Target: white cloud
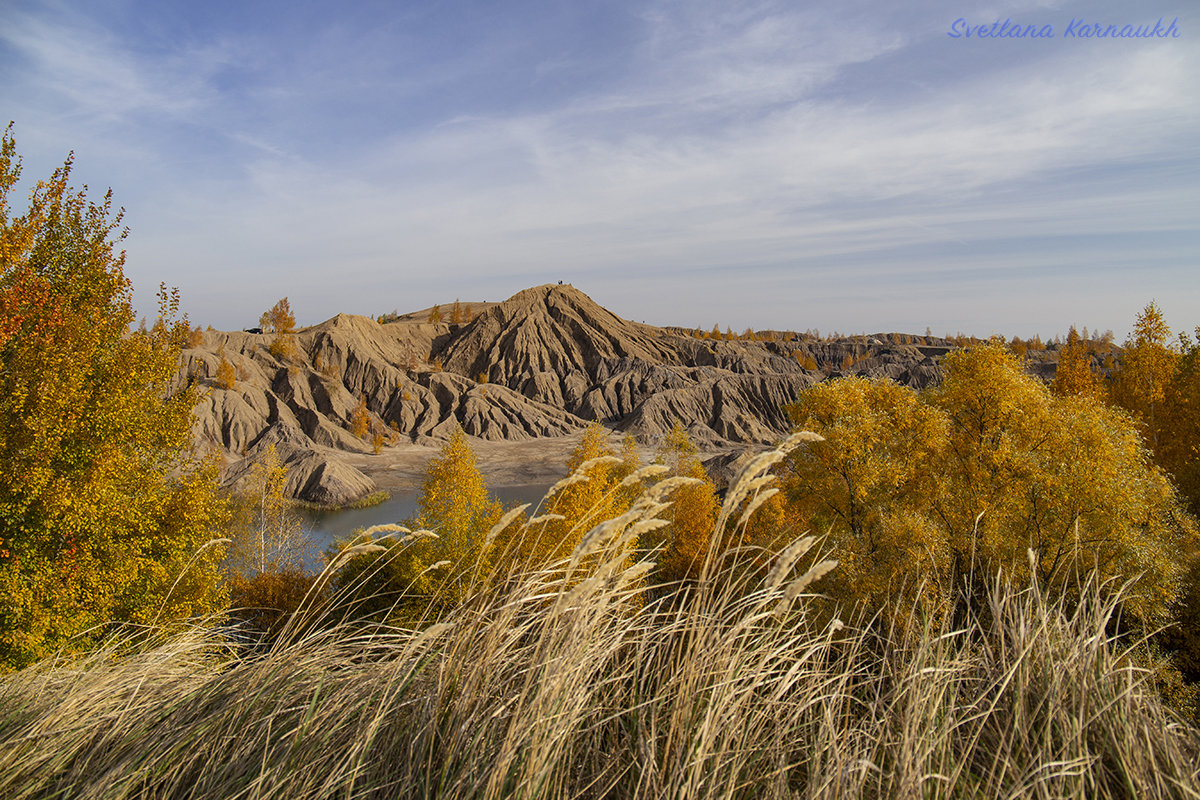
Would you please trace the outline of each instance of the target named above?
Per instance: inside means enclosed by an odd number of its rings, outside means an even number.
[[[832,299],[872,283],[882,295],[921,297],[914,275],[941,276],[954,291],[971,292],[986,275],[1002,274],[1028,240],[1196,231],[1185,210],[1195,195],[1198,51],[1165,43],[1038,43],[997,62],[995,49],[946,41],[942,8],[929,3],[906,17],[896,7],[862,4],[831,8],[662,2],[653,5],[627,68],[561,99],[502,113],[448,105],[432,123],[411,123],[400,117],[387,138],[364,134],[349,147],[326,145],[298,119],[270,118],[277,107],[295,114],[309,96],[319,108],[367,72],[347,51],[346,76],[333,71],[337,52],[323,52],[312,72],[289,77],[271,69],[237,93],[221,90],[220,71],[253,49],[249,39],[226,38],[164,55],[135,52],[108,34],[21,17],[0,36],[38,67],[21,92],[49,91],[82,122],[61,123],[85,135],[94,119],[130,136],[110,146],[132,170],[155,161],[156,139],[185,124],[225,143],[159,177],[149,165],[134,173],[142,198],[130,214],[138,246],[131,248],[131,272],[183,285],[185,297],[207,297],[206,281],[239,281],[241,298],[200,306],[197,317],[216,317],[232,305],[243,317],[296,286],[321,314],[425,305],[457,281],[480,289],[567,272],[636,285],[657,275],[692,278],[712,305],[731,301],[718,270],[738,264],[743,286],[783,296],[788,286],[817,285]],[[383,76],[345,102],[364,107],[383,83],[409,98],[487,67],[473,54],[472,68],[450,77],[423,73]],[[1044,269],[1072,271],[1121,247],[1078,244],[1043,258]],[[981,16],[1054,17],[1060,4],[1031,1],[998,5]],[[1173,175],[1154,166],[1164,160],[1193,165],[1193,173]],[[435,294],[361,307],[417,288]],[[916,73],[910,82],[887,83],[891,69]],[[1148,254],[1156,265],[1171,260],[1166,250]],[[344,32],[328,41],[346,46],[355,38]],[[872,91],[871,76],[888,87]]]

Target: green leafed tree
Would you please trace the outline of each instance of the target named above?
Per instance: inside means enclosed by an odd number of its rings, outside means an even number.
[[[28,210],[18,216],[8,201],[21,170],[10,127],[0,147],[0,475],[0,663],[16,668],[61,648],[87,647],[111,620],[147,623],[212,612],[223,605],[218,568],[223,550],[220,538],[229,513],[217,487],[215,468],[189,461],[191,410],[197,399],[192,389],[167,397],[168,388],[189,332],[186,319],[177,319],[178,295],[160,291],[159,319],[149,330],[134,330],[131,286],[123,271],[121,212],[112,209],[111,192],[97,205],[69,186],[72,160],[32,189]]]

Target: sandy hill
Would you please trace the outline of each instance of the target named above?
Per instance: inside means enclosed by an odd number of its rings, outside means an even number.
[[[472,437],[507,441],[572,434],[594,420],[649,442],[664,434],[678,418],[684,422],[699,445],[706,448],[768,444],[789,430],[784,407],[815,381],[847,373],[885,376],[918,388],[938,379],[937,357],[950,349],[944,341],[910,344],[912,337],[891,334],[826,341],[790,334],[775,334],[767,341],[697,338],[691,331],[654,327],[621,319],[569,284],[529,288],[500,303],[470,303],[475,315],[469,323],[428,322],[428,309],[382,324],[366,317],[342,314],[296,333],[297,355],[284,361],[270,354],[271,334],[207,332],[202,345],[185,351],[177,382],[200,381],[208,390],[198,406],[195,437],[201,451],[220,452],[227,464],[227,480],[237,482],[256,453],[273,443],[291,466],[289,492],[314,503],[343,504],[372,490],[371,480],[338,458],[345,453],[371,454],[379,438],[384,449],[397,442],[435,444],[459,425]],[[219,385],[216,374],[223,358],[232,365],[238,380],[229,388]],[[368,434],[355,436],[353,421],[358,406],[365,406]]]

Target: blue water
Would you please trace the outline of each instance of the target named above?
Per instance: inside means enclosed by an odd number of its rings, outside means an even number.
[[[308,566],[313,569],[321,567],[324,552],[335,540],[347,538],[356,531],[374,525],[388,523],[401,523],[416,513],[418,492],[414,490],[406,492],[393,491],[388,501],[366,508],[335,511],[302,511],[301,516],[316,551],[315,557]],[[539,484],[491,488],[490,493],[507,507],[529,502],[538,503],[549,486]]]

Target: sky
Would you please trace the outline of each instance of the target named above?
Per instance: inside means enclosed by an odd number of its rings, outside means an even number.
[[[841,2],[559,0],[386,2],[87,0],[0,0],[0,123],[11,119],[25,179],[12,203],[21,208],[30,184],[75,153],[74,181],[98,199],[109,186],[129,228],[126,265],[141,313],[152,314],[158,283],[178,286],[191,321],[225,330],[254,326],[261,312],[286,295],[302,326],[342,313],[373,315],[454,301],[501,300],[528,286],[567,281],[624,318],[664,325],[861,332],[1055,335],[1073,324],[1125,336],[1140,309],[1154,299],[1176,331],[1200,326],[1200,5],[1191,0],[993,0],[845,0]],[[1166,38],[1081,38],[1090,25],[1156,26]],[[1035,38],[979,37],[1006,22],[1054,35]]]

